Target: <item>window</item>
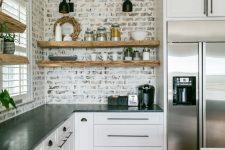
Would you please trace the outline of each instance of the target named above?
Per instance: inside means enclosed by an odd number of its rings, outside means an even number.
[[[28,92],[29,94],[28,87],[28,65],[4,65],[6,66],[1,66],[1,81],[2,79],[1,89],[7,89],[16,102],[17,103],[26,102],[28,99]],[[28,6],[26,0],[4,0],[3,3],[2,7],[2,11],[6,13],[12,17],[26,24],[28,19],[27,10]],[[16,50],[15,54],[17,55],[28,56],[27,50],[28,48],[28,35],[26,31],[23,33],[16,33],[16,40],[15,42],[16,46]]]

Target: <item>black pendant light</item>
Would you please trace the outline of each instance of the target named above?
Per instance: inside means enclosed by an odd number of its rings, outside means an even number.
[[[132,12],[133,8],[133,5],[130,0],[125,0],[125,2],[123,4],[123,12]]]
[[[70,8],[70,12],[74,12],[74,3],[71,2],[71,0],[69,0],[69,4],[68,2]]]
[[[70,12],[70,7],[68,3],[67,4],[66,0],[63,0],[59,5],[59,12],[65,14],[66,14]]]

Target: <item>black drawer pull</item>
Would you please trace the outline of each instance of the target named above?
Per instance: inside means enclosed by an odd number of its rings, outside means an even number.
[[[67,139],[71,137],[69,136],[71,136],[73,132],[69,132],[69,135],[65,137],[67,138]]]
[[[106,135],[109,137],[135,137],[148,138],[150,136],[146,135]]]
[[[67,128],[65,127],[63,127],[63,131],[66,132],[67,130]]]
[[[68,140],[63,140],[63,141],[62,145],[58,146],[60,148],[64,147],[63,146],[67,141]]]
[[[81,121],[83,122],[87,122],[87,119],[86,118],[82,118]]]
[[[53,145],[53,141],[51,140],[49,140],[48,145],[49,146],[51,147]]]

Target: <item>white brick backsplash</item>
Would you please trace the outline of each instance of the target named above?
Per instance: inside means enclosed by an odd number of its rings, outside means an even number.
[[[63,68],[62,66],[57,68],[46,68],[45,71],[46,82],[45,83],[47,102],[50,103],[89,103],[98,104],[107,103],[107,97],[111,95],[125,95],[135,93],[137,93],[137,86],[148,83],[155,85],[156,80],[155,69],[150,67],[125,68],[123,67],[119,68],[97,67],[90,68],[90,67],[79,68],[69,67]],[[80,0],[78,1],[72,0],[75,5],[74,12],[69,15],[73,16],[80,22],[82,31],[79,36],[79,40],[82,40],[85,32],[86,28],[90,27],[96,30],[98,26],[105,26],[109,32],[109,30],[112,23],[119,23],[123,32],[122,39],[129,39],[131,32],[137,30],[144,30],[148,31],[148,39],[155,39],[155,12],[154,8],[155,2],[154,0],[138,0],[132,1],[133,5],[134,11],[130,13],[122,12],[122,0]],[[60,56],[70,56],[77,55],[79,60],[84,60],[92,53],[115,52],[122,52],[124,48],[97,48],[93,49],[89,48],[64,48],[60,49],[55,48],[51,49],[47,49],[43,52],[46,60],[49,55]],[[63,16],[58,13],[58,8],[59,0],[46,0],[45,21],[45,40],[54,40],[53,30],[53,26],[56,20]],[[134,48],[140,51],[144,48]]]
[[[57,49],[58,48],[41,50],[37,45],[37,40],[54,40],[53,29],[55,21],[64,15],[58,13],[58,7],[61,0],[32,0],[33,4],[32,13],[33,20],[32,21],[32,47],[33,57],[32,61],[33,67],[33,102],[21,106],[16,110],[12,109],[12,110],[0,112],[0,122],[32,109],[45,103],[45,99],[49,103],[55,103],[60,104],[64,103],[91,104],[103,104],[107,103],[107,97],[111,95],[126,95],[130,93],[137,93],[137,87],[142,84],[149,83],[156,86],[156,78],[155,69],[150,67],[124,68],[89,67],[79,68],[71,67],[45,68],[45,69],[37,67],[36,62],[39,60],[48,59],[48,55],[63,56],[70,56],[77,55],[79,60],[84,60],[87,56],[94,52],[99,53],[116,51],[117,52],[122,52],[124,48],[98,48],[94,49],[86,48],[81,48],[75,49],[71,48]],[[109,30],[112,23],[119,23],[123,32],[122,39],[129,39],[132,31],[139,30],[144,30],[148,31],[147,39],[155,39],[155,0],[138,0],[132,1],[133,5],[133,12],[130,13],[122,12],[122,0],[70,0],[75,3],[74,8],[75,12],[69,14],[75,17],[80,22],[82,31],[79,36],[79,40],[83,39],[85,30],[89,27],[96,30],[98,26],[105,26],[109,32]],[[137,50],[141,50],[144,48],[137,48]]]

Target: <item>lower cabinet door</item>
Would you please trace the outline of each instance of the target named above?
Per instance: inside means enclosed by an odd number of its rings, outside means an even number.
[[[163,126],[161,125],[96,125],[94,128],[94,146],[99,147],[162,147],[163,145]]]
[[[93,150],[93,117],[93,113],[75,113],[75,133],[74,131],[75,137],[75,150]]]
[[[161,147],[95,147],[94,150],[163,150],[163,148]]]

